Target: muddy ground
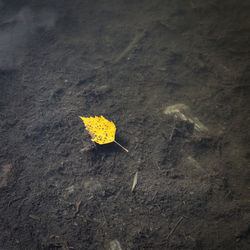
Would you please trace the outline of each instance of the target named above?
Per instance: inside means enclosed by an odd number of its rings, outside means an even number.
[[[0,2],[0,146],[0,250],[31,249],[124,249],[249,249],[250,245],[250,151],[249,146],[250,98],[250,1],[149,0],[145,1],[125,0],[25,1],[9,0]],[[115,123],[117,128],[116,140],[129,149],[128,153],[113,143],[101,146],[92,143],[78,115],[88,116],[102,115]],[[138,179],[135,189],[131,192],[132,182],[137,171]]]

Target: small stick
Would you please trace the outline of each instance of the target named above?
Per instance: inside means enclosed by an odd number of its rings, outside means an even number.
[[[174,232],[179,224],[180,224],[184,217],[182,215],[177,222],[174,227],[170,232],[167,237],[166,240],[166,242],[169,238]]]
[[[127,152],[129,152],[128,149],[127,149],[120,144],[116,141],[114,139],[114,142]]]

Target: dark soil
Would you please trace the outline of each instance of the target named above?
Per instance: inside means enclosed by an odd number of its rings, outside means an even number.
[[[31,249],[104,249],[108,250],[167,249],[250,249],[250,151],[249,147],[250,97],[250,1],[216,0],[205,1],[195,0],[112,0],[56,0],[52,1],[8,0],[0,2],[0,177],[0,250]],[[116,140],[129,149],[128,153],[114,143],[103,145],[94,145],[79,116],[103,115],[117,126]],[[164,109],[177,103],[188,106],[187,120],[182,119],[176,114],[165,115]],[[139,172],[136,188],[131,192],[135,172]],[[207,128],[199,131],[194,123],[197,119]]]

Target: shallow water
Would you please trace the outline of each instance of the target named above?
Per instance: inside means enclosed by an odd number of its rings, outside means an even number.
[[[250,93],[249,76],[250,60],[249,56],[250,4],[233,1],[120,1],[38,1],[0,1],[0,146],[0,249],[187,249],[248,249],[250,244],[249,188],[249,99]],[[128,153],[114,143],[103,145],[93,144],[78,115],[85,116],[102,115],[116,124],[116,140],[128,149]]]

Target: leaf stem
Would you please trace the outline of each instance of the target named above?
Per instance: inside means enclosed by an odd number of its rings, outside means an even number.
[[[114,139],[114,142],[127,152],[129,152],[128,149],[127,149],[120,144],[116,141]]]

